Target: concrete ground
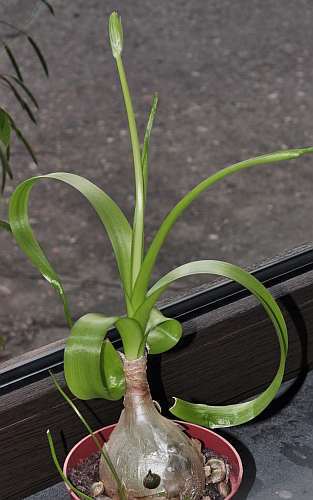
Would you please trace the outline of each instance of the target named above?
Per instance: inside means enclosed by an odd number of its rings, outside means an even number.
[[[47,82],[23,37],[10,38],[10,31],[1,31],[15,50],[26,80],[30,84],[41,105],[37,127],[32,126],[16,104],[2,88],[1,102],[7,104],[36,150],[40,161],[38,169],[18,143],[13,149],[12,160],[15,177],[8,185],[1,203],[1,217],[6,218],[8,198],[13,189],[24,179],[37,174],[64,170],[85,176],[107,191],[128,215],[132,213],[134,201],[134,187],[127,125],[119,83],[109,47],[106,26],[109,13],[116,8],[123,17],[125,40],[124,60],[142,137],[152,95],[157,90],[160,103],[151,148],[149,200],[146,218],[146,232],[148,243],[168,210],[194,185],[225,165],[262,153],[288,147],[300,147],[312,144],[313,108],[313,6],[311,0],[268,0],[152,1],[50,0],[56,11],[55,19],[38,6],[39,2],[27,0],[0,0],[0,15],[29,29],[38,41],[48,61],[51,77]],[[312,215],[313,158],[307,157],[296,161],[247,171],[228,178],[201,196],[175,226],[157,262],[155,277],[187,261],[208,258],[228,260],[247,267],[288,249],[313,240]],[[75,191],[56,183],[43,182],[32,194],[30,217],[38,238],[63,280],[69,295],[74,318],[92,310],[109,314],[122,312],[122,301],[112,252],[100,223],[90,207]],[[60,303],[53,290],[43,281],[8,235],[3,232],[0,236],[0,334],[6,338],[6,349],[0,356],[2,360],[65,336],[66,328]],[[176,284],[172,291],[172,296],[204,281],[194,279]],[[1,52],[1,69],[10,67]]]

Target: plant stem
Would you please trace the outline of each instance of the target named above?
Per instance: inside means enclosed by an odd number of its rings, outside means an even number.
[[[135,117],[128,85],[124,68],[121,56],[117,56],[116,61],[117,67],[123,94],[128,120],[133,156],[135,176],[136,192],[136,201],[134,215],[132,249],[132,284],[134,285],[140,270],[143,254],[144,222],[144,188],[141,158],[141,153]]]

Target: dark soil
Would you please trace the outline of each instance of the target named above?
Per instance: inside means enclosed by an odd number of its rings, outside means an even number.
[[[100,451],[91,455],[86,459],[82,461],[74,468],[69,472],[69,479],[79,490],[88,495],[90,495],[91,489],[92,484],[99,481],[99,469]]]
[[[69,473],[69,479],[79,490],[88,495],[91,495],[91,490],[92,484],[99,481],[99,469],[100,451],[91,455],[86,459],[82,461],[74,468]],[[216,484],[206,483],[205,491],[203,496],[205,497],[209,496],[211,500],[223,500],[224,497],[220,495]],[[211,458],[217,458],[222,459],[226,462],[224,458],[218,455],[213,450],[206,448],[201,451],[206,461]]]

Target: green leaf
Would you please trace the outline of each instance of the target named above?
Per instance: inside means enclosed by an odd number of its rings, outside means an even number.
[[[58,275],[49,262],[35,237],[30,225],[28,217],[28,202],[31,189],[40,179],[50,179],[64,182],[79,191],[90,203],[97,213],[107,232],[113,247],[125,292],[130,296],[131,286],[130,264],[132,232],[128,222],[121,210],[109,196],[94,184],[80,176],[68,173],[53,173],[28,179],[20,184],[10,198],[9,213],[9,222],[13,233],[20,247],[43,276],[58,292],[63,303],[65,314],[70,327],[72,322],[63,285]]]
[[[98,314],[89,313],[82,317],[73,325],[70,336],[67,340],[64,355],[64,371],[67,384],[72,393],[77,397],[84,400],[95,398],[102,398],[110,400],[114,400],[119,399],[123,396],[124,390],[123,372],[120,358],[113,347],[114,352],[103,342],[109,329],[114,325],[117,319],[116,317],[108,317]]]
[[[25,101],[17,90],[9,79],[1,75],[0,74],[0,79],[2,79],[12,92],[19,103],[28,115],[31,120],[36,124],[37,122],[35,117],[30,107],[26,101]]]
[[[4,42],[2,42],[4,48],[7,54],[16,73],[20,81],[23,81],[23,77],[18,64],[13,53],[8,45]]]
[[[141,159],[143,174],[144,191],[145,201],[147,197],[148,175],[148,163],[149,149],[151,133],[155,116],[157,110],[158,100],[158,96],[156,93],[153,98],[152,104],[147,124],[145,133],[143,146],[141,155]]]
[[[28,152],[34,162],[38,165],[38,161],[34,152],[31,146],[22,132],[17,126],[15,121],[10,113],[4,109],[0,107],[0,130],[2,122],[3,124],[4,116],[7,123],[4,125],[7,127],[7,131],[10,130],[10,136],[6,135],[6,139],[2,141],[4,142],[9,146],[10,141],[11,137],[11,131],[13,130],[18,138],[22,143]],[[1,138],[1,130],[0,132],[0,140]]]
[[[0,139],[6,148],[7,147],[8,147],[10,143],[11,137],[11,127],[10,118],[8,114],[4,109],[0,108]]]
[[[57,457],[53,441],[50,431],[51,430],[47,430],[47,436],[50,449],[50,451],[54,464],[60,475],[63,480],[76,495],[81,499],[94,500],[93,498],[85,494],[76,488],[71,482],[65,475],[59,462]]]
[[[109,339],[105,339],[102,349],[102,358],[103,356],[102,364],[104,372],[104,377],[109,392],[115,400],[119,399],[124,395],[125,391],[125,380],[124,375],[123,364],[120,356],[112,344]]]
[[[220,180],[241,170],[258,165],[265,165],[277,162],[294,159],[309,153],[313,153],[313,147],[306,148],[280,151],[260,156],[240,162],[225,168],[217,172],[201,182],[183,197],[169,213],[164,220],[160,227],[151,244],[143,262],[138,278],[135,285],[133,297],[133,307],[138,308],[143,301],[150,279],[155,262],[159,252],[168,234],[176,221],[196,198],[203,192]]]
[[[49,72],[47,63],[38,45],[35,41],[31,36],[27,35],[27,38],[34,51],[37,56],[40,63],[47,77],[49,76]]]
[[[144,335],[139,323],[134,319],[126,317],[127,318],[121,318],[117,321],[115,325],[122,339],[124,351],[126,358],[130,360],[134,360],[138,358],[137,357],[143,355],[139,351]]]
[[[196,274],[210,274],[222,276],[235,281],[249,290],[260,302],[274,325],[278,339],[280,350],[280,360],[278,369],[272,383],[262,394],[248,402],[223,406],[212,406],[201,404],[194,404],[175,398],[175,403],[170,410],[176,417],[207,427],[227,427],[242,424],[252,419],[262,412],[274,398],[281,384],[283,378],[288,346],[288,336],[285,321],[278,305],[266,288],[254,277],[239,267],[222,261],[205,260],[188,263],[175,269],[164,276],[149,290],[147,299],[136,316],[141,314],[145,315],[171,283],[178,279]]]
[[[1,78],[5,80],[10,79],[14,80],[15,83],[21,87],[33,103],[37,109],[39,109],[39,105],[38,102],[31,91],[30,90],[28,86],[13,75],[0,75]]]
[[[159,354],[167,351],[174,347],[179,341],[182,335],[182,326],[180,322],[174,319],[165,317],[157,308],[152,308],[146,330],[146,335],[145,337],[147,344],[149,354]]]
[[[1,192],[3,193],[5,187],[6,177],[8,174],[12,179],[12,173],[9,162],[9,148],[11,137],[11,126],[8,113],[4,109],[0,108],[0,161],[2,168],[2,173]]]
[[[3,193],[5,185],[6,177],[7,173],[12,179],[12,174],[10,168],[8,160],[7,152],[7,148],[4,143],[0,140],[0,161],[2,165],[2,177],[1,192]]]
[[[17,126],[12,117],[10,116],[11,125],[17,137],[23,144],[26,149],[34,162],[35,163],[38,165],[38,161],[34,152],[34,151],[29,143],[21,131]]]
[[[101,446],[101,444],[97,437],[93,432],[91,428],[88,423],[72,400],[71,400],[63,390],[52,373],[53,372],[49,372],[52,378],[54,384],[61,395],[73,410],[79,418],[85,427],[107,464],[117,484],[119,495],[121,500],[126,498],[123,485],[118,476],[115,469],[113,464],[109,456],[105,446]]]

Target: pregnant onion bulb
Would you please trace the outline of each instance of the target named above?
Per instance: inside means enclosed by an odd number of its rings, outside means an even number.
[[[137,498],[161,496],[167,498],[180,498],[199,499],[203,494],[205,480],[202,457],[200,453],[193,445],[190,439],[178,425],[162,416],[157,410],[151,396],[146,374],[146,358],[142,357],[133,361],[123,358],[124,371],[126,382],[126,391],[124,399],[124,408],[118,423],[105,446],[118,475],[125,485],[128,498]],[[99,472],[107,493],[111,496],[117,496],[116,484],[105,461],[101,459]]]

